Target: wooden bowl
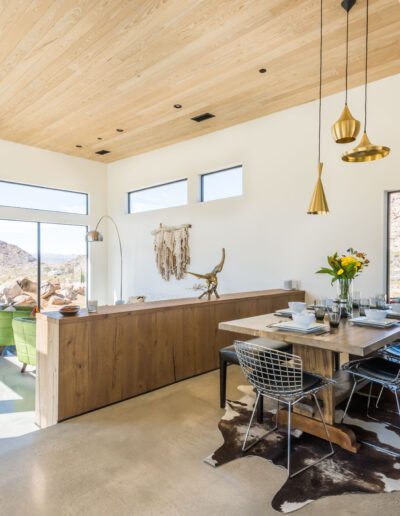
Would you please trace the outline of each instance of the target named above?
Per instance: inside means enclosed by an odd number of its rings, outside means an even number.
[[[80,309],[80,306],[76,305],[69,305],[71,306],[67,306],[60,308],[59,312],[64,316],[72,316],[78,314]]]

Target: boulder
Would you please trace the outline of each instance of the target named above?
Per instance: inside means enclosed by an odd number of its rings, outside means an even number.
[[[51,296],[56,293],[56,290],[55,285],[54,285],[50,282],[46,282],[41,284],[41,298],[46,299],[47,299]]]
[[[20,295],[23,294],[23,291],[19,284],[15,281],[13,281],[5,284],[0,287],[0,298],[6,302],[8,303],[12,303],[14,299],[15,298]]]
[[[23,278],[16,281],[24,292],[36,293],[37,291],[37,282],[31,280],[27,278]]]
[[[66,305],[71,304],[71,300],[67,298],[60,296],[57,294],[58,295],[54,295],[49,298],[49,304],[56,305]]]
[[[76,299],[77,295],[73,288],[65,288],[58,291],[57,294],[58,295],[65,298],[71,299]]]
[[[73,284],[73,289],[77,296],[78,295],[85,295],[85,285],[77,282]]]
[[[22,294],[18,296],[16,296],[13,300],[13,305],[14,307],[23,306],[30,306],[34,307],[36,305],[36,301],[33,297],[28,294]]]

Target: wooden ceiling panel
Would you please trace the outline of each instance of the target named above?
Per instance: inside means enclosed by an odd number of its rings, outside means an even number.
[[[169,0],[0,0],[0,138],[100,161],[109,162],[197,136],[313,100],[318,95],[319,35],[319,0]],[[398,0],[370,0],[370,81],[400,72],[400,6]],[[324,96],[344,89],[345,14],[338,0],[324,1]],[[358,0],[350,15],[350,87],[362,84],[364,67],[365,0]],[[206,111],[214,113],[216,118],[200,123],[193,122],[190,117]],[[94,153],[103,148],[110,150],[110,154],[100,156]],[[177,103],[184,105],[179,111],[172,106]],[[268,68],[265,75],[257,71],[262,67]]]

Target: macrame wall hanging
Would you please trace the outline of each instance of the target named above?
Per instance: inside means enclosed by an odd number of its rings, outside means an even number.
[[[154,236],[154,248],[156,255],[156,262],[157,268],[163,279],[168,281],[172,275],[179,280],[183,278],[186,272],[187,267],[190,262],[189,233],[190,224],[186,224],[179,226],[174,226],[170,227],[160,224],[160,228],[152,232]]]

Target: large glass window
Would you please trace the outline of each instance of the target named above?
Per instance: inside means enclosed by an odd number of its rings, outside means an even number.
[[[36,223],[32,222],[27,222],[0,220],[0,303],[27,306],[37,306],[38,257],[38,227]]]
[[[87,245],[85,239],[87,228],[82,226],[41,223],[40,228],[40,250],[41,272],[41,305],[43,309],[54,310],[69,304],[77,304],[82,307],[86,306],[86,282],[87,260]]]
[[[135,213],[164,208],[180,206],[187,204],[187,179],[177,181],[143,189],[130,192],[128,195],[128,208],[129,213]]]
[[[10,207],[60,212],[79,214],[88,214],[88,195],[85,193],[75,192],[16,183],[0,181],[0,205]]]
[[[400,191],[396,191],[394,192],[389,192],[387,201],[388,217],[388,228],[387,232],[388,240],[388,268],[387,272],[388,284],[388,294],[390,299],[396,298],[400,298]]]
[[[86,306],[87,246],[85,239],[87,227],[83,226],[0,220],[0,303],[18,306],[33,306],[37,305],[44,310],[55,310],[65,305],[72,304],[78,304],[82,307]],[[40,295],[38,298],[38,285],[40,281]]]
[[[201,201],[204,202],[220,199],[238,196],[242,195],[243,191],[242,182],[242,165],[201,175]]]

